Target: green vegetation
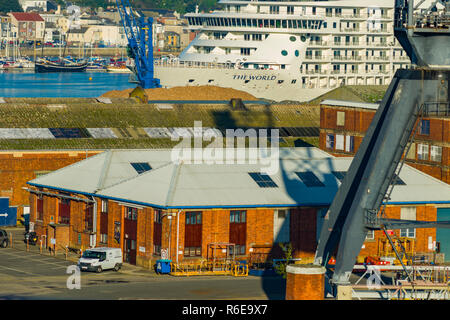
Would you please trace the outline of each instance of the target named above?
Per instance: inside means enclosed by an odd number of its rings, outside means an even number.
[[[285,279],[286,279],[287,275],[286,268],[287,266],[290,262],[293,257],[292,255],[293,251],[293,248],[291,243],[283,244],[285,243],[279,243],[279,245],[282,250],[284,254],[283,260],[284,259],[286,260],[282,261],[275,266],[275,271]]]
[[[71,2],[76,5],[83,7],[89,7],[95,9],[100,7],[105,8],[108,6],[108,1],[106,0],[72,0]]]
[[[351,86],[343,86],[335,89],[311,101],[310,104],[318,104],[322,101],[328,99],[351,101],[359,102],[376,103],[382,99],[388,87],[387,85],[374,85],[360,86],[355,85]]]
[[[4,150],[95,149],[171,148],[180,142],[164,138],[151,138],[146,135],[141,128],[152,127],[193,127],[195,121],[201,121],[203,127],[209,127],[223,129],[257,127],[318,127],[320,111],[317,106],[293,105],[273,105],[269,106],[253,105],[246,105],[247,110],[234,110],[226,105],[173,105],[173,109],[160,109],[155,105],[142,104],[133,99],[112,98],[112,104],[102,104],[93,99],[73,98],[69,99],[61,98],[4,98],[8,102],[0,107],[0,128],[111,128],[117,131],[127,128],[131,138],[113,138],[97,139],[91,138],[59,139],[0,139],[0,148]],[[297,138],[293,137],[283,137],[280,142],[280,147],[308,146],[318,146],[318,136]],[[203,145],[207,146],[211,142],[205,141]]]
[[[187,12],[194,12],[197,4],[199,6],[199,10],[207,12],[216,8],[218,9],[217,0],[172,0],[130,0],[130,3],[133,9],[164,9],[173,10],[179,13],[183,14]],[[71,3],[84,7],[89,7],[93,9],[100,7],[106,8],[106,7],[111,5],[107,0],[72,0]],[[113,0],[112,5],[116,6],[116,2]],[[60,5],[61,0],[57,0]],[[5,2],[5,0],[1,0]]]
[[[18,1],[19,0],[0,0],[0,11],[1,13],[16,12],[23,12],[23,10]]]
[[[169,139],[161,139],[141,138],[139,139],[0,139],[0,150],[95,150],[118,149],[140,149],[163,148],[169,148],[174,146],[179,142],[174,142]]]
[[[202,121],[203,127],[228,128],[267,127],[319,127],[319,112],[318,106],[290,105],[273,105],[269,106],[247,105],[248,110],[232,110],[228,105],[173,105],[173,109],[168,110],[160,109],[155,105],[137,103],[134,99],[111,99],[113,104],[104,104],[98,103],[93,99],[83,99],[7,98],[8,103],[3,105],[0,109],[0,128],[45,128],[49,127],[64,128],[133,128],[156,127],[192,127],[195,121]]]
[[[131,0],[131,4],[134,8],[145,9],[153,9],[157,8],[162,9],[168,9],[177,11],[179,13],[194,12],[197,4],[199,6],[199,10],[207,12],[216,8],[217,8],[217,0],[201,0],[197,1],[191,0],[138,0]]]

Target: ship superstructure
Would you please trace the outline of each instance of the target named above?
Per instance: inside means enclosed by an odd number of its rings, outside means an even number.
[[[234,88],[247,91],[258,97],[279,101],[284,100],[306,101],[342,85],[388,85],[397,69],[410,67],[410,60],[394,36],[394,0],[376,0],[365,3],[356,1],[250,1],[220,0],[223,10],[206,13],[189,13],[185,15],[189,23],[189,29],[198,33],[196,37],[180,55],[178,59],[171,61],[159,61],[155,67],[155,73],[163,86],[202,85],[208,84]]]

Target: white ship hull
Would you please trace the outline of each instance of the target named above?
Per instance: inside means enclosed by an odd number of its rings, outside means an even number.
[[[257,98],[278,101],[297,101],[301,102],[311,100],[331,90],[330,88],[302,88],[299,84],[299,79],[293,79],[288,73],[272,70],[244,70],[234,69],[192,68],[187,68],[172,66],[155,66],[155,77],[159,79],[163,87],[167,88],[181,86],[200,86],[209,85],[227,88],[231,88],[249,93]],[[294,84],[291,80],[296,80]]]
[[[226,9],[209,13],[189,13],[185,16],[188,20],[190,30],[197,32],[197,36],[183,51],[178,58],[155,61],[155,77],[159,79],[162,87],[212,85],[245,91],[257,97],[277,101],[309,101],[327,92],[344,85],[388,85],[397,69],[408,67],[411,62],[393,35],[393,0],[373,0],[370,4],[344,0],[338,1],[285,1],[271,2],[255,0],[249,1],[219,0]]]

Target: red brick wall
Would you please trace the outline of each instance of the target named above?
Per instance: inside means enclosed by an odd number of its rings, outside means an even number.
[[[370,110],[331,106],[321,106],[320,123],[319,148],[328,152],[336,156],[343,156],[354,155],[359,148],[364,135],[368,128],[375,114],[376,110]],[[418,160],[416,147],[416,153],[415,160],[407,159],[406,163],[446,183],[450,183],[450,148],[448,144],[450,143],[450,118],[438,118],[426,117],[422,119],[430,121],[430,134],[426,135],[419,134],[418,129],[415,138],[415,143],[423,143],[431,145],[437,145],[442,147],[442,160],[440,163],[428,160]],[[350,135],[354,136],[354,151],[350,153],[345,151],[326,149],[326,134],[337,134]],[[345,112],[345,126],[337,126],[337,111]]]
[[[120,248],[123,249],[123,218],[122,207],[116,202],[112,201],[108,201],[108,247]],[[114,237],[115,222],[120,222],[120,238],[121,236],[120,242],[117,242]]]
[[[434,242],[436,239],[436,229],[432,228],[422,228],[416,229],[415,246],[415,252],[431,252],[428,248],[428,237],[432,237]],[[375,235],[374,240],[366,240],[364,243],[364,248],[361,250],[359,255],[363,257],[370,255],[377,255],[380,241],[386,238],[383,231],[375,231]],[[422,205],[416,207],[416,220],[421,221],[437,221],[437,207],[430,205]],[[396,219],[400,219],[401,206],[388,206],[386,209],[386,214],[389,218]],[[398,238],[400,235],[400,230],[393,230]]]
[[[273,243],[273,221],[274,209],[254,209],[252,210],[247,210],[247,241],[246,245],[247,253],[249,248],[253,245],[265,245]]]
[[[325,129],[337,129],[347,131],[361,132],[365,132],[368,128],[374,116],[375,112],[368,110],[355,109],[351,108],[339,107],[321,106],[320,119],[320,128]],[[337,111],[341,112],[345,112],[345,121],[344,126],[337,126]]]
[[[18,218],[22,213],[22,206],[29,206],[29,201],[28,192],[21,188],[29,186],[25,183],[36,178],[36,172],[49,171],[53,171],[69,165],[101,152],[102,151],[78,151],[27,151],[7,152],[9,151],[0,152],[0,183],[0,196],[5,197],[10,197],[10,206],[19,206],[18,211]]]
[[[59,225],[55,227],[55,232],[56,246],[57,246],[56,250],[59,251],[64,251],[65,246],[70,246],[69,235],[70,231],[70,227],[67,225]]]
[[[185,211],[169,220],[167,214],[162,220],[162,235],[161,248],[168,248],[170,235],[170,258],[175,262],[177,249],[182,253],[178,255],[179,262],[193,260],[206,259],[208,254],[208,243],[225,243],[229,242],[230,211],[223,209],[211,209],[202,212],[202,257],[184,257],[185,221]],[[86,203],[79,201],[71,201],[71,227],[62,227],[61,233],[52,234],[53,227],[48,226],[51,215],[57,216],[58,199],[54,197],[44,196],[44,218],[42,222],[36,221],[35,208],[36,195],[32,194],[30,198],[32,202],[31,209],[31,221],[36,222],[35,230],[40,235],[48,235],[48,239],[55,236],[59,244],[84,249],[90,245],[89,233],[84,230],[84,217]],[[290,210],[290,239],[294,250],[293,254],[294,258],[310,259],[314,257],[317,244],[316,240],[317,212],[319,208],[295,208]],[[280,254],[279,247],[273,244],[274,210],[265,208],[247,209],[246,250],[246,255],[237,258],[249,259],[250,250],[253,246],[268,247],[269,257],[278,257],[274,253]],[[159,256],[153,254],[153,223],[155,210],[151,208],[140,208],[138,212],[136,246],[136,264],[150,268]],[[123,249],[124,227],[124,206],[114,201],[108,201],[108,247],[117,247]],[[433,241],[437,240],[435,229],[417,229],[415,252],[428,252],[428,237],[431,236]],[[379,239],[385,239],[381,231],[375,231],[375,240],[366,240],[359,256],[378,255]],[[435,221],[437,217],[437,208],[429,204],[416,207],[416,220]],[[388,206],[386,212],[387,216],[391,218],[400,218],[400,206]],[[120,228],[120,243],[114,239],[114,225],[116,221],[121,223]],[[100,215],[97,215],[97,246],[106,246],[99,242]],[[177,246],[177,218],[179,223],[178,232],[178,249]],[[140,252],[139,247],[145,247],[145,251]],[[77,241],[81,234],[81,246]],[[220,258],[221,253],[217,252],[216,256]],[[98,209],[101,202],[98,198]]]
[[[216,210],[209,210],[203,211],[203,219],[202,242],[202,252],[205,257],[209,256],[212,257],[213,253],[211,248],[208,253],[208,243],[225,243],[229,241],[229,233],[230,223],[229,210],[218,209]],[[185,222],[184,213],[180,216],[183,217],[181,220],[183,224],[180,223],[180,232],[182,229],[183,237],[179,239],[184,239],[184,224]],[[215,250],[214,255],[219,258],[226,256],[219,250]],[[180,250],[184,250],[183,249],[182,243]],[[182,258],[180,255],[178,259]]]

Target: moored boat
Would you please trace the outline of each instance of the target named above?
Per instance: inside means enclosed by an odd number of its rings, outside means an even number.
[[[48,72],[85,72],[88,65],[87,61],[79,63],[70,61],[70,60],[65,59],[58,62],[51,62],[47,60],[42,60],[35,63],[35,72],[41,73]]]
[[[106,67],[106,71],[110,73],[132,73],[132,71],[125,65],[111,65]]]

